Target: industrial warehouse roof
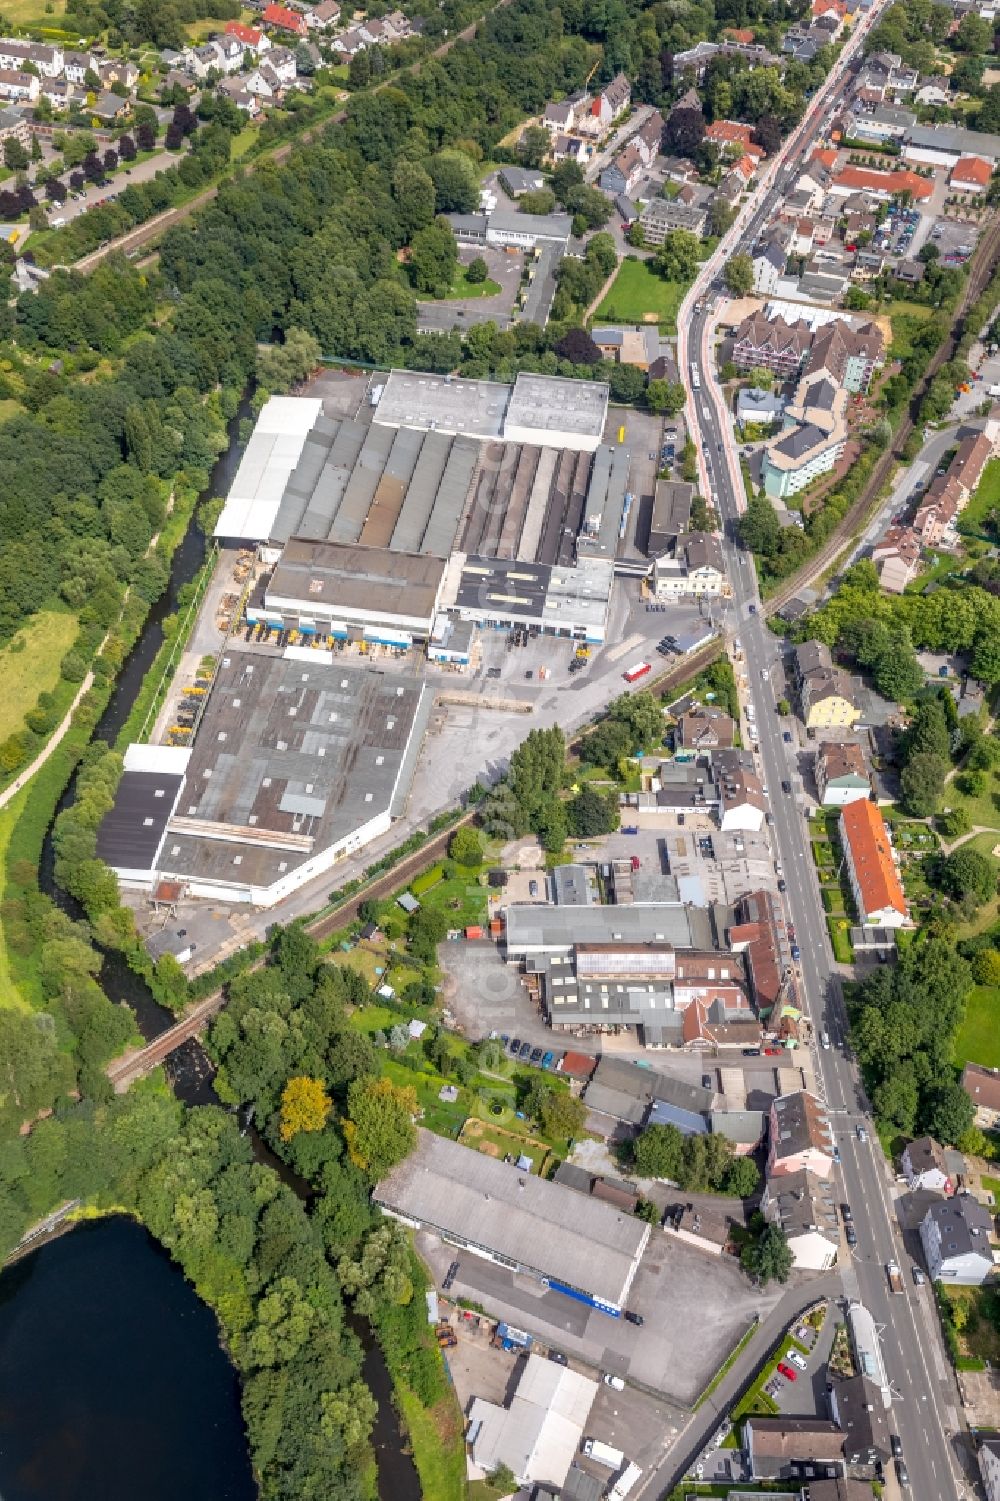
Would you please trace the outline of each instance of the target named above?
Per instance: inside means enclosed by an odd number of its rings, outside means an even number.
[[[404,1218],[485,1249],[533,1271],[573,1286],[617,1307],[622,1305],[650,1231],[648,1226],[599,1199],[590,1198],[420,1129],[416,1150],[375,1187],[373,1201]]]
[[[428,689],[416,680],[328,662],[306,649],[281,659],[231,648],[222,659],[198,729],[177,807],[162,845],[159,869],[177,879],[266,888],[378,817],[401,812],[432,700]]]
[[[422,555],[391,552],[385,549],[326,542],[313,542],[295,537],[287,545],[266,589],[265,602],[268,609],[279,609],[290,603],[307,614],[314,610],[325,619],[353,618],[358,610],[388,618],[414,617],[430,622],[436,607],[446,565],[442,559]]]
[[[604,383],[521,373],[512,385],[395,370],[388,377],[374,413],[374,423],[489,439],[502,438],[515,442],[551,443],[559,447],[595,447],[603,432],[610,391]]]
[[[183,781],[183,775],[163,772],[126,770],[119,783],[113,806],[102,822],[97,835],[97,855],[109,865],[118,869],[146,870],[151,868]]]
[[[560,1486],[578,1449],[599,1386],[594,1380],[538,1355],[530,1354],[509,1409],[476,1397],[470,1407],[468,1437],[475,1463],[488,1472],[505,1463],[519,1479],[528,1482],[544,1481]]]
[[[679,948],[701,946],[703,941],[699,919],[706,915],[698,910],[670,904],[644,906],[638,904],[627,906],[593,906],[585,908],[537,905],[511,905],[506,913],[506,940],[508,951],[514,955],[528,949],[568,949],[577,944],[620,942],[624,945],[656,942],[669,943]],[[700,926],[697,938],[692,935],[692,923]],[[710,935],[703,946],[712,947]]]
[[[269,536],[288,480],[299,461],[308,434],[321,413],[322,405],[320,399],[295,397],[271,397],[260,414],[215,529],[215,536],[264,539]]]

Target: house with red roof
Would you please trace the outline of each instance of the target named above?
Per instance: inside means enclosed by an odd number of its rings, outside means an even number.
[[[897,869],[889,833],[881,812],[872,801],[861,799],[843,806],[840,817],[840,831],[848,874],[862,924],[891,929],[909,924],[909,911]]]
[[[971,156],[960,158],[953,168],[949,177],[949,186],[959,192],[977,194],[985,192],[989,187],[992,177],[992,169],[990,163],[980,157]]]
[[[262,14],[262,21],[266,27],[288,32],[303,38],[307,32],[307,24],[303,15],[276,3],[270,3],[265,8]]]
[[[849,166],[844,166],[833,178],[831,188],[833,194],[845,197],[860,192],[888,201],[897,194],[909,193],[913,201],[924,201],[930,198],[933,192],[933,181],[905,169],[886,171]]]
[[[270,47],[271,43],[265,32],[261,29],[248,26],[238,21],[228,21],[225,27],[225,34],[236,39],[247,49],[259,55]]]

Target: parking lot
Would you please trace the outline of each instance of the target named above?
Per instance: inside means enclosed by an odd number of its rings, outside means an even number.
[[[629,1307],[644,1316],[641,1328],[543,1287],[537,1280],[449,1246],[428,1231],[418,1232],[417,1245],[422,1258],[430,1265],[439,1284],[453,1261],[459,1262],[451,1292],[481,1306],[493,1315],[528,1331],[537,1339],[596,1370],[610,1372],[685,1406],[693,1402],[749,1326],[756,1311],[764,1318],[780,1297],[780,1291],[761,1292],[750,1285],[735,1259],[716,1256],[687,1246],[654,1229],[629,1296]]]
[[[466,267],[479,256],[487,262],[489,278],[500,285],[501,291],[491,296],[417,302],[419,332],[445,332],[455,328],[461,329],[492,321],[501,329],[508,327],[521,281],[523,258],[520,253],[509,254],[489,247],[464,246],[459,248],[459,263]]]

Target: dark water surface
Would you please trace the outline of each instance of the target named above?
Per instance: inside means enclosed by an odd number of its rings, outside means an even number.
[[[3,1501],[254,1501],[256,1494],[244,1433],[236,1372],[219,1343],[216,1321],[157,1242],[129,1218],[117,1217],[88,1223],[38,1249],[0,1275],[0,1496]]]

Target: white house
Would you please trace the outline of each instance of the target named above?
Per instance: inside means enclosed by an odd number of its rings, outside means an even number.
[[[0,69],[0,99],[34,102],[40,96],[40,82],[37,75],[14,70]]]
[[[820,803],[824,806],[843,806],[860,799],[868,799],[871,794],[871,785],[862,747],[856,742],[824,742],[816,749],[815,774]]]
[[[920,1225],[921,1241],[930,1276],[935,1280],[973,1286],[981,1285],[994,1269],[994,1259],[990,1238],[993,1231],[993,1221],[988,1209],[969,1193],[962,1193],[931,1205]]]
[[[784,1231],[793,1255],[795,1268],[818,1272],[829,1270],[836,1263],[840,1237],[838,1218],[831,1185],[808,1170],[771,1178],[767,1185],[761,1205],[766,1222],[778,1225]]]
[[[911,1190],[922,1189],[947,1196],[952,1194],[954,1185],[947,1166],[944,1148],[930,1136],[912,1141],[905,1149],[900,1160]]]
[[[64,53],[60,46],[43,45],[21,40],[0,38],[0,69],[8,71],[22,71],[27,63],[33,64],[42,78],[56,78],[62,74],[64,67]]]
[[[979,1440],[978,1458],[981,1476],[987,1501],[1000,1501],[1000,1438],[985,1437]]]

